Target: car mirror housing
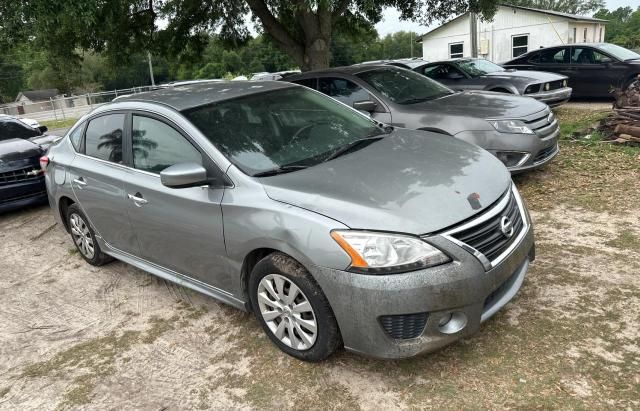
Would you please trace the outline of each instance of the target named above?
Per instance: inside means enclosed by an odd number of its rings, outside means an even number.
[[[171,188],[183,188],[201,185],[208,184],[207,173],[206,169],[201,165],[194,163],[179,163],[165,169],[160,173],[161,183],[165,186]]]
[[[48,131],[48,127],[46,126],[39,126],[38,129],[41,133],[44,133]]]
[[[353,108],[360,111],[371,112],[376,111],[374,110],[378,107],[376,103],[370,100],[364,100],[360,101],[357,101],[353,103]]]

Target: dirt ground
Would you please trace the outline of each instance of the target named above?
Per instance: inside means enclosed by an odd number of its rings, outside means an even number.
[[[0,409],[135,409],[156,410],[195,409],[402,409],[425,408],[452,409],[512,408],[595,409],[640,409],[640,150],[564,141],[560,157],[547,168],[515,179],[531,209],[536,229],[537,257],[518,296],[476,334],[437,353],[401,361],[380,361],[340,352],[321,364],[305,364],[283,354],[270,343],[252,316],[118,262],[97,269],[88,265],[77,254],[68,235],[55,224],[47,206],[0,216]],[[559,117],[571,122],[574,114],[567,108]]]

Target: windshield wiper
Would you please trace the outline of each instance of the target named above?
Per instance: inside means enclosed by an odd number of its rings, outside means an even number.
[[[260,172],[252,175],[254,177],[264,177],[277,175],[308,168],[308,166],[304,165],[285,165],[278,167]]]
[[[343,155],[347,153],[357,146],[367,142],[371,142],[379,140],[385,137],[383,136],[385,135],[378,134],[374,135],[355,140],[347,144],[336,149],[333,153],[323,160],[323,162],[327,162]]]

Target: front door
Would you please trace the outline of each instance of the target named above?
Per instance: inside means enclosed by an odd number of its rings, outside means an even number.
[[[190,142],[189,138],[163,119],[144,115],[132,114],[132,169],[125,185],[129,214],[133,229],[138,239],[141,257],[150,262],[220,289],[227,290],[232,288],[226,273],[224,258],[225,254],[221,205],[224,189],[207,187],[169,188],[161,184],[159,173],[169,166],[180,163],[197,163],[206,166],[206,157]]]
[[[593,48],[589,47],[574,46],[572,49],[571,62],[575,87],[579,92],[575,95],[589,97],[606,97],[610,95],[610,89],[619,86],[619,78],[623,76],[624,69],[620,72],[621,65],[616,64],[617,61],[605,54]]]
[[[97,235],[110,245],[120,250],[130,253],[137,253],[137,242],[134,235],[126,212],[128,205],[125,199],[124,182],[127,177],[128,172],[123,163],[123,133],[125,121],[125,114],[108,114],[90,120],[79,148],[80,154],[75,156],[69,167],[72,189],[79,204],[89,220]]]

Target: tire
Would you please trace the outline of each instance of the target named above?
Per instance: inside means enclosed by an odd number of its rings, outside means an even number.
[[[332,310],[323,292],[305,268],[294,259],[285,254],[277,252],[265,257],[257,263],[250,274],[249,283],[249,292],[252,309],[265,332],[276,346],[289,355],[304,361],[315,362],[323,360],[330,356],[342,343],[339,329]]]
[[[73,242],[82,258],[90,264],[94,266],[101,266],[109,262],[113,261],[113,258],[103,253],[96,239],[94,230],[89,224],[89,220],[76,204],[73,204],[68,207],[66,218],[67,224],[69,228]]]

